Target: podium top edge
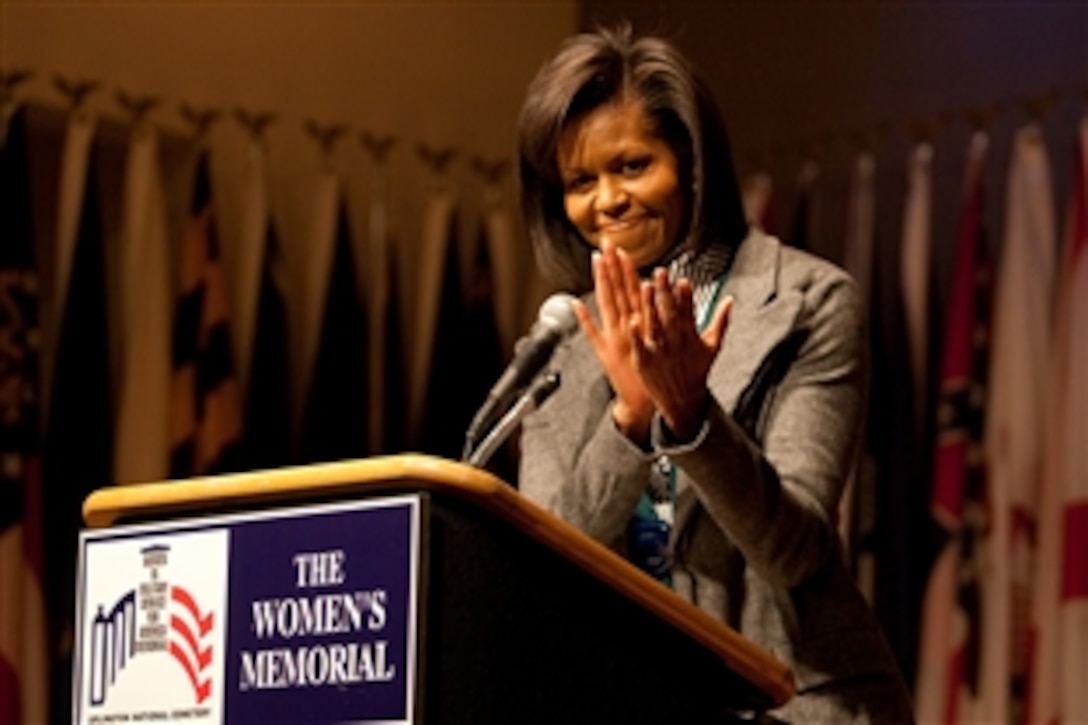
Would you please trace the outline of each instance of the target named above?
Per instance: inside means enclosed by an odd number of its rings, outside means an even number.
[[[292,495],[320,496],[348,493],[362,486],[384,483],[391,487],[426,484],[442,487],[451,487],[482,497],[498,497],[514,493],[510,486],[489,472],[466,464],[431,455],[410,453],[209,476],[117,485],[96,490],[84,500],[83,519],[88,528],[108,527],[126,519],[138,519],[184,509],[190,510],[244,504],[255,504]]]

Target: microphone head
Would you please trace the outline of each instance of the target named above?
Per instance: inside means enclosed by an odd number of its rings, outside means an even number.
[[[567,293],[555,293],[550,296],[542,303],[538,313],[538,324],[548,330],[563,336],[573,331],[578,323],[573,308],[574,296]]]

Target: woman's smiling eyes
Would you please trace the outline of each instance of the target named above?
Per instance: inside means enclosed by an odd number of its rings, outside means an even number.
[[[638,177],[652,164],[652,158],[648,155],[631,158],[625,158],[619,159],[607,167],[607,173],[613,174],[629,179]],[[573,174],[566,180],[564,189],[568,193],[582,193],[588,191],[593,185],[597,178],[595,174],[584,172]]]
[[[622,161],[619,166],[619,172],[626,177],[635,177],[642,173],[645,169],[649,167],[651,160],[649,156],[643,156]]]
[[[577,193],[586,191],[593,185],[594,177],[589,174],[577,174],[567,179],[564,188],[567,193]]]

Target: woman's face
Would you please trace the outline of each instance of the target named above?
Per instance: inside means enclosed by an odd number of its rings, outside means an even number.
[[[558,163],[563,185],[565,211],[572,224],[591,245],[599,248],[606,239],[628,253],[638,268],[658,261],[679,240],[678,236],[686,226],[689,213],[688,195],[682,187],[678,158],[669,145],[654,133],[639,101],[623,101],[597,108],[565,127],[559,138]]]

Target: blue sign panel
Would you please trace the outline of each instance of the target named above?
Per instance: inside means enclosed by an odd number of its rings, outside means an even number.
[[[80,541],[80,588],[76,607],[79,627],[74,678],[74,722],[83,723],[166,721],[247,723],[414,722],[416,708],[420,497],[398,497],[83,532]]]

